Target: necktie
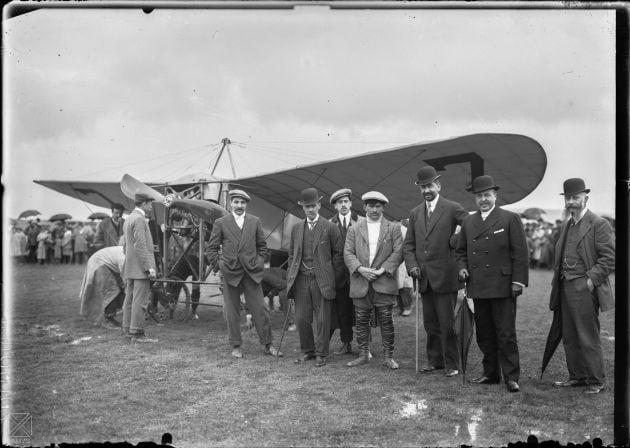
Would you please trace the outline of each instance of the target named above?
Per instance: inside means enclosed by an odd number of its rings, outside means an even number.
[[[347,225],[346,218],[344,215],[343,220],[343,227],[344,231],[347,231]]]
[[[432,204],[428,203],[428,218],[430,219],[432,214],[432,210],[431,205]]]
[[[309,229],[309,230],[313,230],[313,228],[315,224],[315,222],[313,221],[308,221]]]

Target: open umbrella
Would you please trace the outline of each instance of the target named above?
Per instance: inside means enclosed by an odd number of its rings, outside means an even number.
[[[26,210],[22,212],[21,212],[17,219],[27,218],[32,216],[41,215],[41,214],[39,211],[35,210]]]
[[[62,221],[70,219],[72,219],[72,216],[68,214],[64,213],[61,213],[51,216],[49,219],[50,222],[58,221]]]
[[[455,310],[455,319],[454,328],[457,339],[457,348],[460,364],[459,368],[462,374],[462,382],[465,383],[466,366],[467,362],[468,354],[472,340],[474,325],[474,309],[471,304],[472,300],[467,297],[467,288],[464,287],[463,294],[458,294]]]
[[[544,353],[543,352],[542,366],[540,378],[542,379],[543,373],[559,344],[562,338],[562,317],[561,310],[559,307],[554,313],[552,322],[546,342]]]
[[[534,207],[533,208],[529,208],[524,211],[521,215],[523,217],[529,219],[539,220],[543,217],[541,216],[546,214],[546,211],[540,208]]]
[[[106,213],[102,212],[96,212],[91,214],[86,218],[90,220],[100,219],[104,219],[109,217],[110,216]]]

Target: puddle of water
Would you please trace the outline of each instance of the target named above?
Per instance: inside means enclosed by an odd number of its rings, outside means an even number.
[[[425,399],[422,400],[403,403],[403,409],[399,412],[403,418],[409,418],[413,416],[417,415],[422,411],[428,409],[428,406]]]
[[[85,336],[75,340],[69,343],[72,345],[78,345],[80,342],[85,341],[91,340],[93,338],[90,336]]]

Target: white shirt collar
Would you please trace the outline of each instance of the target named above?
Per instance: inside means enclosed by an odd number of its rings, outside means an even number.
[[[135,207],[135,210],[139,211],[145,218],[146,216],[146,214],[144,210],[139,207]]]
[[[314,224],[318,221],[319,217],[319,215],[318,213],[313,221],[312,219],[312,221],[308,219],[308,216],[307,218],[307,222],[310,223]]]
[[[349,212],[345,215],[340,214],[342,213],[338,213],[338,219],[340,223],[343,223],[343,219],[346,218],[346,224],[350,224],[349,223],[351,219],[351,212]]]
[[[575,218],[575,223],[577,224],[584,216],[588,209],[588,207],[585,207],[577,218]]]
[[[427,204],[430,204],[431,210],[434,211],[438,200],[439,198],[439,194],[437,194],[435,198],[431,201],[425,201],[425,207],[429,205]]]
[[[484,220],[490,215],[495,208],[497,206],[493,206],[489,211],[485,212],[481,212],[480,211],[482,220]]]

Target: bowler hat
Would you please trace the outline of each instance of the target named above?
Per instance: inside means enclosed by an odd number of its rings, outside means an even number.
[[[343,188],[336,191],[331,195],[330,199],[330,203],[333,204],[339,199],[344,196],[348,196],[349,198],[352,194],[352,191],[347,188]]]
[[[438,175],[434,167],[429,165],[428,165],[420,168],[420,169],[417,173],[417,179],[415,182],[416,185],[424,185],[429,184],[438,179],[442,175]]]
[[[564,195],[570,195],[582,192],[589,193],[590,189],[586,189],[584,180],[580,178],[573,178],[565,180],[563,186],[564,192],[559,194]]]
[[[389,202],[387,198],[381,193],[377,191],[371,191],[362,195],[362,198],[361,198],[364,203],[371,201],[377,201],[383,203],[381,204],[386,204]]]
[[[297,202],[301,206],[306,206],[315,204],[321,201],[324,196],[320,196],[317,189],[313,187],[301,190],[301,200]]]
[[[239,197],[249,202],[251,199],[249,195],[244,191],[240,189],[235,189],[228,192],[228,195],[231,199],[235,197]]]
[[[492,176],[487,175],[483,175],[475,178],[472,183],[472,187],[466,190],[471,191],[475,194],[491,189],[498,190],[500,187],[496,185]]]
[[[156,199],[143,192],[136,192],[134,195],[134,202],[138,203],[143,202],[149,201],[153,201]]]

